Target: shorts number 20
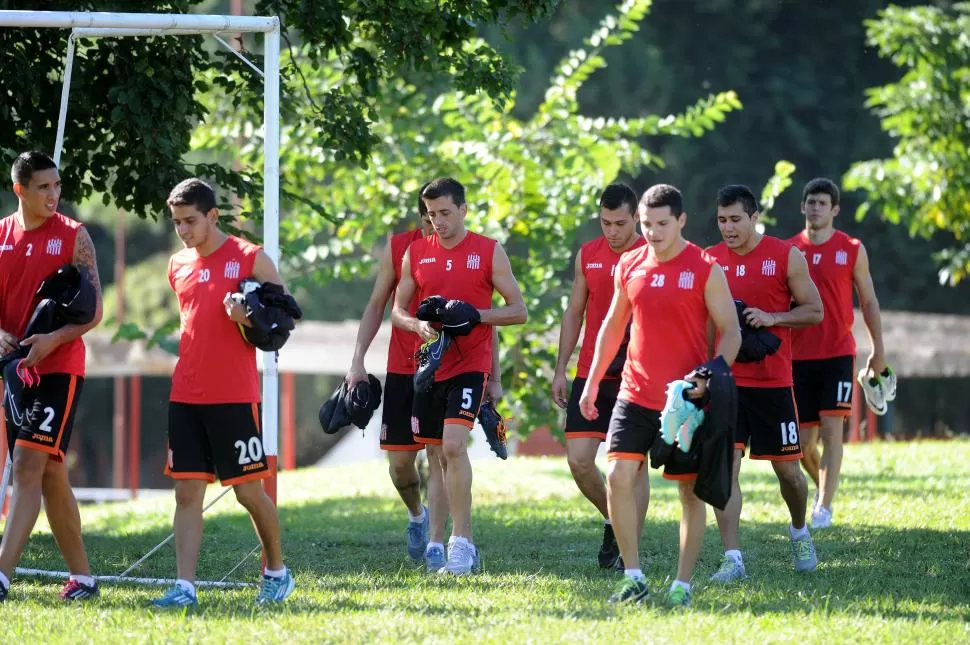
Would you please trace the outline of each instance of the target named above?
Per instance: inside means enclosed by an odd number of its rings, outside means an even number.
[[[237,440],[234,445],[238,453],[238,464],[245,465],[254,462],[258,462],[262,460],[263,456],[263,447],[259,437],[251,437],[248,441],[248,443],[241,440]]]

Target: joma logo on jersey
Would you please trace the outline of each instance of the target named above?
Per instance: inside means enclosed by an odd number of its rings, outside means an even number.
[[[844,266],[848,265],[848,255],[846,251],[842,250],[838,250],[835,255],[836,264]]]
[[[224,270],[224,277],[230,279],[238,279],[240,274],[241,268],[241,263],[235,260],[231,260],[225,263]]]
[[[63,247],[63,241],[59,238],[52,238],[47,241],[46,248],[46,252],[50,255],[60,255],[62,251]]]
[[[773,276],[776,274],[777,262],[773,259],[768,259],[763,261],[762,265],[761,272],[763,276]]]
[[[467,256],[466,265],[466,269],[471,269],[476,270],[480,268],[481,260],[480,256],[476,253],[472,253]]]
[[[586,265],[586,269],[599,269],[603,268],[603,264],[601,263],[587,263]]]
[[[429,264],[434,263],[436,262],[436,258],[432,257],[428,257],[430,258],[423,258],[419,261],[419,265]]]
[[[691,271],[684,271],[680,273],[678,280],[678,287],[682,289],[689,290],[694,288],[695,274]]]

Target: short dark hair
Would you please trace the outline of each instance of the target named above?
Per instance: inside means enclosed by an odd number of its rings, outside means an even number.
[[[671,212],[675,217],[679,217],[684,211],[682,193],[675,187],[668,184],[657,184],[650,187],[643,195],[640,200],[640,204],[652,208],[669,207]]]
[[[12,165],[11,172],[11,178],[13,183],[27,186],[35,172],[51,169],[56,169],[57,166],[51,157],[43,152],[34,150],[20,153],[15,159]]]
[[[418,210],[419,216],[424,217],[427,213],[428,209],[424,202],[423,198],[423,194],[425,190],[431,183],[430,181],[422,185],[418,192],[418,200],[417,198]]]
[[[167,200],[168,206],[193,206],[200,212],[204,214],[217,207],[217,203],[215,191],[209,184],[198,178],[191,178],[182,181],[172,189]]]
[[[738,184],[726,185],[717,191],[717,205],[723,207],[728,207],[737,203],[741,204],[744,211],[747,215],[752,216],[760,210],[758,201],[751,189],[744,185]]]
[[[830,179],[820,177],[813,179],[806,184],[802,193],[802,204],[806,201],[809,195],[816,194],[827,194],[831,197],[832,206],[837,206],[840,202],[840,191],[837,185]]]
[[[599,207],[611,210],[616,210],[625,205],[629,211],[635,216],[637,212],[638,201],[635,191],[629,186],[620,182],[615,182],[607,186],[603,191],[599,201]]]
[[[421,194],[422,199],[430,200],[445,197],[450,197],[457,207],[465,204],[465,188],[461,183],[450,177],[443,177],[432,180],[422,189]]]

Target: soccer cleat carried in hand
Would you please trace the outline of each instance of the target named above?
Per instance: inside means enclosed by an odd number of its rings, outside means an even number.
[[[661,414],[661,432],[664,442],[670,445],[677,443],[681,451],[685,453],[689,452],[694,433],[704,420],[704,411],[696,406],[685,397],[685,393],[695,386],[686,380],[676,380],[667,385],[667,399]]]
[[[451,334],[445,331],[440,331],[437,337],[422,344],[417,353],[417,367],[414,377],[414,383],[415,391],[423,393],[430,390],[434,382],[434,374],[440,365],[444,355],[453,342]]]
[[[496,410],[492,401],[486,401],[480,408],[478,415],[478,419],[484,431],[490,449],[501,459],[506,460],[508,456],[507,443],[507,433],[505,420]]]
[[[443,310],[439,315],[439,320],[443,327],[447,330],[454,336],[464,336],[469,334],[481,321],[480,313],[477,308],[466,302],[460,300],[452,299],[447,302]]]
[[[888,402],[894,400],[896,395],[896,377],[894,372],[887,366],[883,373],[871,376],[866,368],[861,369],[857,376],[857,381],[862,389],[868,406],[877,416],[885,415],[888,410]]]

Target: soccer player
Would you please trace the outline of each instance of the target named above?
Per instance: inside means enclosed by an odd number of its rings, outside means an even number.
[[[434,376],[434,384],[428,392],[414,394],[412,428],[415,440],[428,446],[429,461],[437,459],[443,468],[448,501],[453,523],[446,564],[438,571],[455,575],[465,575],[478,568],[479,555],[473,539],[471,520],[471,495],[472,471],[467,452],[468,437],[484,398],[496,350],[492,326],[521,324],[527,320],[526,307],[505,250],[494,240],[465,229],[467,208],[464,186],[452,178],[439,178],[431,182],[421,193],[436,235],[413,241],[405,253],[391,317],[394,326],[418,335],[425,341],[435,338],[437,333],[428,321],[418,320],[409,310],[410,303],[435,295],[457,302],[460,310],[474,314],[468,321],[469,334],[456,337],[452,346],[446,351]],[[492,308],[493,291],[498,291],[506,306]]]
[[[618,262],[615,274],[615,294],[598,336],[592,364],[579,404],[585,418],[596,421],[600,414],[598,402],[600,384],[623,339],[627,325],[632,321],[629,348],[620,390],[609,424],[607,492],[609,514],[625,567],[625,575],[610,602],[640,602],[649,596],[638,555],[640,513],[635,499],[642,488],[649,492],[646,455],[661,429],[661,411],[666,402],[666,384],[684,377],[709,358],[707,320],[711,320],[721,336],[715,354],[730,364],[736,356],[741,342],[737,314],[723,272],[711,256],[682,237],[687,218],[681,194],[674,186],[659,184],[648,189],[640,199],[639,218],[648,246],[628,252]],[[668,592],[667,602],[678,607],[691,604],[690,580],[701,549],[706,519],[706,505],[693,494],[695,474],[667,466],[663,476],[678,480],[682,512],[677,576]],[[693,396],[702,396],[704,384],[699,382]]]
[[[207,484],[219,478],[223,486],[232,486],[237,500],[249,512],[267,564],[256,603],[281,602],[291,594],[296,583],[283,561],[280,524],[275,506],[262,487],[261,480],[271,475],[261,438],[261,393],[254,346],[247,342],[236,325],[251,326],[244,307],[230,298],[243,278],[284,285],[271,259],[260,247],[219,230],[216,194],[210,186],[196,177],[178,184],[170,193],[167,202],[175,230],[185,247],[169,259],[168,279],[178,298],[181,326],[178,359],[172,381],[168,422],[168,460],[164,472],[175,480],[176,508],[174,518],[177,570],[177,582],[152,605],[159,607],[197,606],[195,578],[203,530],[202,508]]]
[[[753,193],[744,185],[728,185],[719,190],[717,196],[717,222],[723,241],[709,250],[725,272],[733,297],[745,302],[744,321],[753,328],[766,329],[782,340],[779,349],[760,362],[735,364],[733,370],[738,390],[738,417],[732,495],[725,509],[715,511],[726,552],[720,568],[710,580],[725,583],[746,577],[740,549],[739,523],[743,497],[738,482],[741,460],[746,446],[750,451],[750,458],[770,461],[779,482],[781,493],[791,515],[790,542],[796,571],[814,571],[816,567],[815,548],[806,526],[807,486],[799,465],[801,454],[798,432],[798,423],[792,389],[791,329],[818,324],[823,318],[822,302],[801,253],[791,243],[757,232],[759,206]]]
[[[11,352],[21,345],[31,347],[22,366],[35,368],[41,377],[35,391],[40,410],[26,430],[18,429],[6,408],[7,453],[13,458],[12,494],[0,551],[0,602],[7,598],[11,578],[38,516],[42,497],[53,535],[71,574],[59,597],[68,601],[87,599],[99,595],[98,585],[91,574],[82,537],[78,505],[70,486],[68,468],[64,462],[85,377],[85,345],[80,337],[101,322],[102,297],[94,245],[87,229],[57,211],[61,190],[60,174],[53,160],[43,152],[33,151],[19,154],[12,165],[11,180],[19,204],[16,212],[0,220],[0,354]],[[85,269],[98,297],[94,319],[85,325],[69,324],[53,332],[22,338],[35,307],[34,296],[42,282],[66,263]]]
[[[424,560],[428,571],[438,571],[445,563],[443,542],[448,514],[446,501],[441,497],[444,492],[440,466],[429,463],[428,497],[430,509],[422,505],[416,459],[418,452],[424,449],[424,444],[415,441],[411,428],[411,411],[413,399],[413,375],[416,369],[415,356],[420,344],[419,336],[393,326],[388,354],[384,394],[380,446],[388,453],[390,477],[408,511],[409,519],[406,531],[408,555],[415,561]],[[370,298],[360,321],[352,364],[345,379],[349,386],[367,380],[364,357],[380,326],[384,311],[400,279],[401,264],[405,252],[412,242],[435,233],[419,190],[418,198],[419,228],[389,236]],[[407,309],[413,314],[418,302],[413,300]]]
[[[614,276],[618,261],[625,252],[646,245],[646,240],[636,231],[638,199],[633,189],[621,182],[606,186],[599,201],[599,218],[603,235],[583,245],[577,253],[572,293],[561,324],[557,363],[552,385],[552,392],[555,403],[566,411],[565,431],[567,459],[573,478],[579,489],[605,519],[602,544],[598,554],[598,563],[601,568],[609,568],[618,564],[619,550],[608,514],[606,486],[602,475],[595,465],[595,458],[600,445],[606,439],[610,416],[620,390],[620,370],[609,370],[601,382],[597,401],[598,417],[592,421],[585,418],[579,408],[579,401],[588,376],[595,348],[597,335],[612,301],[614,289]],[[567,398],[566,370],[583,326],[584,316],[586,321],[576,374]],[[638,511],[641,519],[646,510],[646,488],[638,492]],[[616,363],[625,359],[627,346],[620,346]]]
[[[821,324],[792,331],[792,341],[794,389],[801,430],[803,464],[816,485],[818,492],[810,520],[813,529],[830,527],[832,522],[832,504],[839,482],[843,453],[843,431],[845,419],[851,412],[856,344],[852,328],[854,319],[852,289],[856,289],[872,349],[866,364],[867,378],[862,379],[867,398],[875,401],[875,409],[885,409],[887,395],[895,392],[895,375],[886,364],[881,325],[881,314],[869,270],[869,261],[865,248],[859,240],[835,229],[834,218],[839,214],[840,194],[838,186],[829,179],[815,178],[804,186],[801,209],[805,219],[805,229],[790,240],[803,254],[807,261],[811,277],[821,294],[825,315]],[[819,457],[817,442],[820,437],[825,452]]]

